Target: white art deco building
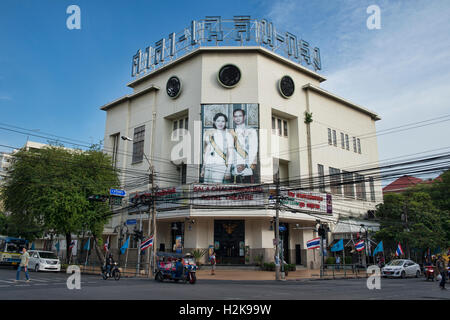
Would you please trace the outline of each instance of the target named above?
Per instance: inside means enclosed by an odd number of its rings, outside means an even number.
[[[192,22],[188,28],[137,52],[132,61],[132,81],[126,84],[132,89],[131,93],[101,107],[106,112],[105,151],[111,154],[115,166],[119,169],[122,186],[127,192],[121,212],[115,215],[105,229],[105,236],[109,236],[114,247],[119,248],[120,227],[128,221],[137,225],[128,225],[128,231],[140,226],[146,235],[148,229],[149,207],[138,199],[152,194],[149,176],[152,166],[155,172],[154,181],[157,188],[157,226],[156,249],[169,252],[181,245],[183,250],[215,248],[219,264],[252,264],[259,255],[266,261],[273,261],[275,251],[273,222],[275,214],[273,197],[276,179],[281,181],[282,203],[279,210],[284,257],[287,262],[316,268],[320,262],[317,251],[307,249],[306,242],[318,236],[314,229],[317,218],[330,226],[329,239],[352,236],[356,228],[345,228],[343,221],[362,220],[382,199],[380,182],[373,178],[375,171],[363,170],[378,165],[378,155],[375,122],[380,119],[376,113],[320,88],[325,79],[319,72],[321,68],[320,51],[292,34],[279,32],[269,21],[240,16],[228,21],[215,16]]]

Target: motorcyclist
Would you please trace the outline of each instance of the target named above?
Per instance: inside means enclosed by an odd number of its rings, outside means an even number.
[[[178,258],[175,265],[176,269],[176,277],[181,277],[183,270],[183,265],[181,261],[181,258]]]
[[[112,254],[113,253],[109,253],[109,254],[106,260],[106,271],[109,277],[110,275],[111,277],[111,270],[113,263],[114,265],[114,260]]]

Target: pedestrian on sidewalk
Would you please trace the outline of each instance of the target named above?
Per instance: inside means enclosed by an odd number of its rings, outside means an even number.
[[[29,254],[26,249],[27,248],[23,248],[21,257],[21,261],[18,267],[16,275],[16,282],[20,280],[20,273],[23,267],[26,277],[28,283],[30,281],[28,271],[27,271],[29,260]]]
[[[213,252],[210,257],[211,271],[211,275],[215,275],[216,259],[215,252]]]
[[[446,275],[446,269],[444,261],[441,255],[440,255],[437,260],[436,265],[438,271],[441,276],[441,281],[439,285],[442,288],[440,289],[445,289]]]
[[[336,265],[337,265],[336,269],[339,270],[340,269],[340,265],[341,259],[340,261],[340,257],[339,254],[336,258]]]

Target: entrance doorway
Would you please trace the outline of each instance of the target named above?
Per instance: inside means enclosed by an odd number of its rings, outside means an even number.
[[[215,220],[214,225],[214,248],[216,255],[217,264],[245,264],[245,221],[241,220]]]

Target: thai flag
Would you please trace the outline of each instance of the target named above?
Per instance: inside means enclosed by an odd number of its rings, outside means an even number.
[[[311,249],[320,248],[320,237],[316,237],[318,238],[315,238],[311,240],[307,241],[307,249]]]
[[[357,251],[362,251],[365,247],[364,242],[365,241],[362,240],[358,241],[355,245],[355,247]]]
[[[153,236],[143,242],[140,247],[141,251],[142,251],[153,245]]]
[[[404,254],[404,253],[400,244],[399,242],[398,245],[396,252],[396,256],[399,256]]]

